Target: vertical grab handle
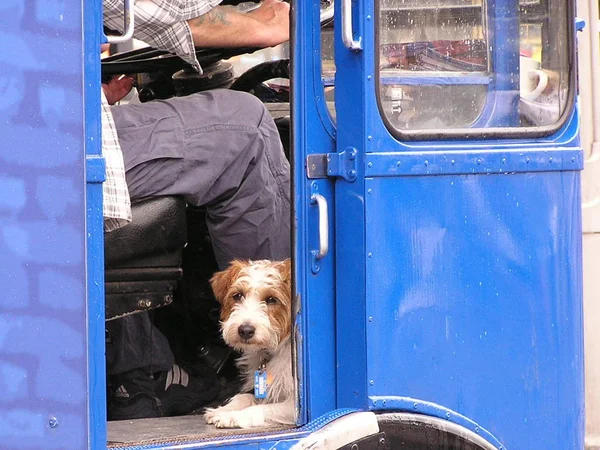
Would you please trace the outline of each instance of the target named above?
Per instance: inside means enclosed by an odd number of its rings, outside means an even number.
[[[342,39],[345,47],[352,51],[362,51],[362,39],[354,40],[353,34],[352,17],[352,0],[342,0],[341,16],[342,28]]]
[[[314,273],[318,273],[320,269],[318,261],[324,258],[328,254],[329,248],[329,237],[328,214],[328,206],[326,198],[319,194],[313,194],[311,197],[311,205],[317,205],[319,218],[318,220],[319,226],[319,250],[312,250],[312,270]]]
[[[107,36],[107,42],[111,44],[116,44],[125,42],[129,40],[133,37],[134,29],[134,0],[124,0],[124,34],[120,36]]]

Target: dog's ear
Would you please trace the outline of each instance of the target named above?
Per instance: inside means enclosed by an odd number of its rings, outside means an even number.
[[[291,260],[292,259],[288,258],[279,263],[278,269],[285,284],[291,287],[292,278],[291,271]]]
[[[228,268],[222,271],[215,273],[210,280],[210,283],[214,294],[218,302],[222,304],[234,280],[238,277],[239,273],[248,263],[243,261],[235,260],[230,263]]]

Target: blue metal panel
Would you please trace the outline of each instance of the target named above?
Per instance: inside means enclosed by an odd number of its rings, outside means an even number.
[[[512,151],[491,150],[485,151],[470,150],[458,151],[418,152],[377,153],[371,153],[366,156],[366,176],[391,176],[422,175],[497,174],[578,170],[583,170],[583,149],[576,148],[550,148],[530,150]]]
[[[412,409],[412,403],[382,405],[380,397],[404,396],[436,404],[460,414],[486,428],[509,449],[551,450],[583,448],[583,381],[580,182],[578,171],[488,175],[434,176],[367,179],[367,276],[368,390],[372,408]]]
[[[341,14],[335,14],[336,101],[337,135],[337,152],[340,153],[352,147],[357,150],[356,181],[347,181],[341,178],[336,181],[335,189],[336,297],[337,399],[338,407],[365,408],[367,394],[365,382],[367,376],[366,355],[367,338],[364,324],[365,310],[365,279],[364,176],[364,154],[369,128],[369,122],[378,116],[377,105],[366,101],[366,96],[370,89],[374,89],[375,81],[373,77],[374,60],[373,9],[372,2],[353,2],[353,18],[359,32],[353,39],[362,39],[364,51],[351,51],[344,46],[340,34],[342,27]],[[336,12],[342,10],[341,0],[335,2]]]
[[[82,0],[46,1],[5,0],[0,3],[0,87],[0,137],[0,285],[3,291],[0,306],[0,448],[85,449],[88,445],[88,406],[86,401],[88,366],[86,349],[87,331],[86,323],[85,196],[83,77],[84,56],[82,42]]]
[[[84,32],[84,77],[86,181],[86,192],[87,248],[86,257],[88,282],[87,286],[88,302],[87,300],[88,342],[87,348],[88,376],[87,380],[89,449],[102,449],[106,447],[106,419],[105,313],[104,270],[104,245],[102,183],[105,178],[105,162],[102,156],[101,139],[101,117],[100,113],[101,83],[100,77],[101,71],[98,50],[103,37],[102,26],[102,0],[84,0],[83,4]]]
[[[334,148],[333,127],[324,102],[324,92],[321,79],[320,42],[320,29],[318,25],[320,12],[320,2],[300,2],[295,2],[294,13],[295,20],[293,33],[295,45],[293,49],[293,77],[296,81],[293,85],[293,176],[294,182],[292,195],[295,218],[294,240],[295,266],[295,287],[298,310],[296,316],[298,356],[298,372],[300,384],[301,423],[305,423],[336,408],[335,388],[336,379],[335,342],[335,328],[331,325],[335,322],[334,271],[334,249],[330,248],[329,254],[317,262],[313,262],[313,253],[318,247],[318,209],[310,203],[312,193],[317,192],[329,200],[329,223],[334,224],[333,183],[330,179],[311,182],[307,177],[304,163],[307,154],[332,152]],[[330,226],[329,242],[333,242],[333,227]]]

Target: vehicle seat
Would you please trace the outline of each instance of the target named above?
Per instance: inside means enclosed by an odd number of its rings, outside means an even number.
[[[124,227],[105,234],[105,280],[106,302],[106,320],[110,320],[131,314],[168,305],[173,301],[173,294],[182,275],[182,252],[187,240],[186,229],[186,201],[180,197],[155,197],[132,203],[132,222]]]

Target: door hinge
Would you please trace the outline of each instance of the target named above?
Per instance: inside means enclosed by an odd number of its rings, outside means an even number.
[[[357,176],[357,149],[350,147],[339,153],[313,154],[307,156],[306,164],[307,176],[310,179],[318,179],[330,177],[340,177],[349,182],[355,181]]]

